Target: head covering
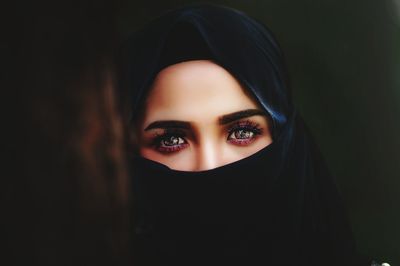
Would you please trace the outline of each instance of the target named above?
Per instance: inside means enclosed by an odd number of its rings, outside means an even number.
[[[273,143],[250,157],[215,169],[199,172],[176,171],[158,163],[139,157],[133,159],[133,184],[135,259],[138,265],[320,265],[354,265],[354,243],[343,205],[333,180],[326,167],[300,116],[296,112],[292,102],[281,50],[269,30],[260,23],[233,9],[207,5],[196,5],[171,11],[157,19],[132,36],[125,46],[123,56],[127,63],[125,70],[124,88],[129,90],[130,111],[131,119],[135,119],[157,73],[166,66],[187,60],[202,59],[212,60],[226,69],[249,91],[269,115],[273,123],[272,129]]]

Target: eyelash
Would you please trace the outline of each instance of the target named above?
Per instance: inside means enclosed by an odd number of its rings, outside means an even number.
[[[262,134],[262,128],[260,128],[259,124],[249,120],[239,121],[233,124],[226,129],[228,133],[227,142],[232,144],[241,146],[245,146],[253,142],[258,136]],[[171,153],[179,151],[185,148],[189,145],[186,139],[187,134],[184,131],[175,129],[165,129],[163,133],[156,135],[153,140],[152,143],[156,150],[162,153]],[[245,134],[250,135],[244,139],[237,135],[240,131]],[[167,141],[171,142],[174,137],[174,142],[178,142],[176,144],[166,145]]]
[[[228,136],[227,141],[230,143],[237,145],[247,145],[253,142],[257,137],[258,136],[262,134],[262,129],[259,125],[258,123],[253,122],[249,120],[245,120],[247,121],[240,121],[232,125],[228,130]],[[238,138],[235,133],[241,132],[246,132],[252,134],[250,137],[244,138]],[[235,138],[231,138],[231,137],[234,133]]]
[[[152,142],[154,147],[160,152],[165,153],[167,153],[176,152],[185,148],[189,145],[188,144],[185,138],[186,137],[186,133],[180,130],[177,130],[167,129],[161,134],[157,134],[153,140]],[[166,145],[161,142],[170,141],[173,137],[178,139],[178,143],[177,145]],[[180,142],[179,138],[180,139],[184,142],[183,143],[179,143]]]

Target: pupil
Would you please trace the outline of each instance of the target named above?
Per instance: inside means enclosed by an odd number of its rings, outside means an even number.
[[[173,146],[178,144],[179,143],[179,139],[177,138],[178,137],[172,136],[170,137],[166,140],[164,142],[165,145],[168,146]]]
[[[251,137],[251,132],[247,130],[245,130],[241,129],[243,130],[238,130],[235,135],[236,138],[239,139],[246,139]]]

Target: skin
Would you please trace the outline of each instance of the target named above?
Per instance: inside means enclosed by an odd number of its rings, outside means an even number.
[[[139,152],[143,157],[166,165],[172,169],[188,171],[200,171],[212,169],[244,158],[251,155],[272,143],[268,117],[253,98],[249,97],[246,91],[241,85],[230,73],[220,66],[208,60],[193,60],[169,66],[158,73],[144,105],[143,118],[139,123],[138,131],[139,141]]]

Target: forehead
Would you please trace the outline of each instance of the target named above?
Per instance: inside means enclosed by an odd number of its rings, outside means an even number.
[[[179,63],[170,66],[162,70],[156,77],[145,103],[144,121],[157,120],[164,120],[168,119],[190,121],[211,120],[222,115],[246,109],[257,108],[257,104],[253,99],[249,97],[245,90],[237,80],[227,71],[222,67],[208,60],[196,60]]]

